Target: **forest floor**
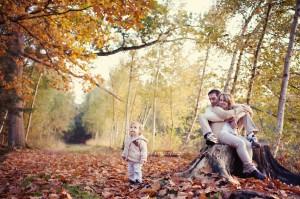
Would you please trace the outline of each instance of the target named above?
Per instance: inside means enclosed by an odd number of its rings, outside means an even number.
[[[120,157],[120,151],[102,150],[91,150],[87,148],[83,150],[79,147],[65,151],[41,150],[18,150],[11,152],[1,151],[0,156],[0,198],[29,198],[33,199],[44,198],[58,199],[61,198],[87,198],[184,198],[228,198],[233,192],[246,191],[250,193],[253,191],[260,193],[267,198],[300,198],[300,187],[287,185],[277,180],[269,180],[261,181],[251,178],[246,179],[236,178],[240,183],[240,185],[234,185],[226,182],[215,174],[203,174],[203,179],[192,180],[175,176],[174,173],[181,171],[195,158],[197,154],[183,154],[179,156],[175,156],[168,154],[170,156],[150,156],[148,161],[143,168],[143,174],[144,184],[132,186],[128,182],[126,164]]]

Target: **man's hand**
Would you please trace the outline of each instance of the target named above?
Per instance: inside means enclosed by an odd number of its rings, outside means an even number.
[[[253,148],[258,148],[262,145],[260,145],[257,138],[253,132],[247,135],[247,139],[250,143],[251,142]]]
[[[253,112],[250,106],[243,104],[241,104],[241,105],[245,112],[249,113],[251,117],[253,114]]]
[[[218,143],[218,139],[216,137],[213,133],[210,132],[206,134],[205,133],[204,137],[206,140],[206,144],[210,146],[214,145],[214,144]]]

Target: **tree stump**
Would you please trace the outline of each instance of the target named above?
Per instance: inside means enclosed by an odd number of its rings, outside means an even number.
[[[265,145],[261,147],[254,150],[253,159],[257,164],[259,170],[266,174],[266,176],[273,179],[277,179],[287,184],[296,185],[300,185],[300,176],[299,174],[295,174],[291,172],[285,168],[281,165],[279,163],[273,156],[270,150],[269,146]]]
[[[240,183],[231,176],[234,175],[240,177],[244,177],[242,172],[243,168],[242,163],[239,158],[234,148],[227,145],[217,144],[211,147],[207,147],[201,150],[199,156],[191,162],[187,169],[181,172],[176,174],[176,175],[188,178],[195,178],[199,177],[203,173],[212,173],[210,172],[218,173],[222,177],[228,180],[230,183]],[[258,169],[262,172],[268,177],[273,179],[277,179],[287,184],[300,185],[300,175],[295,174],[289,171],[279,164],[276,160],[271,154],[269,146],[265,145],[260,147],[253,150],[253,160],[257,165]]]

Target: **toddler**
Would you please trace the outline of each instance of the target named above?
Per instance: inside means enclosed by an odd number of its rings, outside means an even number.
[[[145,162],[146,162],[147,158],[147,140],[142,134],[142,127],[140,123],[136,122],[132,122],[129,129],[129,135],[126,136],[124,148],[122,155],[122,158],[128,162],[128,171],[129,183],[132,184],[138,184],[142,183],[142,167]]]

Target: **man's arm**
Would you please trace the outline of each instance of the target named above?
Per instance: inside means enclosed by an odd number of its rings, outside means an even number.
[[[201,114],[199,117],[199,122],[204,135],[205,135],[209,132],[212,132],[212,130],[209,124],[209,122],[223,122],[227,119],[235,117],[234,116],[235,111],[234,110],[226,111],[219,107],[207,107],[204,114]]]
[[[216,137],[213,133],[209,123],[205,115],[206,114],[201,114],[198,119],[199,119],[199,121],[201,128],[202,131],[207,145],[215,145],[213,144],[218,143],[218,139]]]
[[[211,122],[222,122],[226,119],[223,118],[215,112],[213,111],[215,107],[210,107],[206,108],[204,115],[203,113],[202,116],[202,117]]]
[[[201,114],[198,119],[199,121],[200,126],[203,133],[203,135],[205,135],[210,132],[212,132],[212,130],[207,119],[204,114]]]
[[[244,114],[245,114],[245,111],[243,107],[242,106],[238,106],[233,109],[229,110],[224,110],[223,108],[216,106],[215,106],[211,108],[211,111],[217,115],[218,117],[219,118],[223,120],[223,121],[228,120],[233,118],[237,118],[237,116]],[[212,120],[210,120],[211,118],[207,119],[210,121]]]

